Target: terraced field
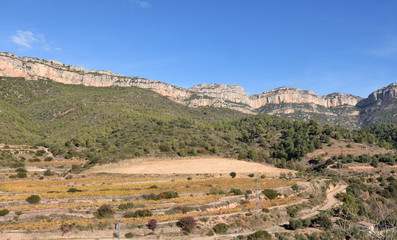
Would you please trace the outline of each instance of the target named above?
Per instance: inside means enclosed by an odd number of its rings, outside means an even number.
[[[184,234],[174,223],[184,217],[191,216],[200,221],[198,227],[194,233],[198,235],[204,235],[212,228],[215,223],[227,218],[244,219],[256,210],[255,189],[255,183],[254,179],[258,179],[259,199],[259,209],[271,207],[302,200],[301,193],[309,189],[303,185],[298,193],[290,188],[296,181],[277,178],[270,178],[256,171],[251,175],[237,173],[237,177],[233,178],[228,174],[191,173],[187,174],[117,174],[88,172],[77,174],[70,173],[71,162],[75,168],[78,160],[51,161],[47,163],[42,161],[26,166],[27,172],[26,178],[18,178],[15,169],[4,169],[0,175],[0,209],[6,209],[10,212],[4,216],[0,217],[0,239],[64,238],[82,236],[93,231],[99,237],[111,237],[114,230],[114,223],[118,220],[122,221],[124,233],[133,232],[137,236],[141,237],[154,233],[145,226],[150,219],[156,219],[161,230],[156,230],[159,235],[170,236]],[[104,205],[109,205],[113,211],[110,217],[102,218],[97,215],[98,209]],[[264,189],[276,189],[281,195],[271,201],[260,192]],[[33,204],[28,203],[26,199],[32,195],[38,195],[41,199],[39,203]],[[236,219],[234,225],[237,231],[242,230]],[[149,215],[134,215],[135,212],[145,212]]]

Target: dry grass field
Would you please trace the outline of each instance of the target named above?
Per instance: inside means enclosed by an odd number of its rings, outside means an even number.
[[[272,208],[304,201],[313,190],[307,183],[279,178],[280,174],[294,171],[276,168],[262,164],[223,158],[137,159],[124,161],[119,163],[98,166],[83,172],[77,171],[85,162],[78,159],[54,159],[50,161],[43,161],[48,157],[48,153],[38,157],[34,149],[27,152],[19,151],[19,155],[27,159],[38,158],[35,162],[26,161],[26,176],[19,177],[15,168],[3,168],[0,172],[0,210],[7,209],[8,213],[0,217],[0,239],[49,239],[76,238],[94,236],[98,238],[113,238],[114,224],[119,218],[123,223],[123,234],[132,233],[137,238],[149,238],[153,235],[169,238],[177,238],[185,235],[175,224],[181,218],[191,216],[197,220],[198,224],[192,236],[202,236],[207,234],[216,223],[228,222],[233,231],[241,231],[246,228],[251,229],[258,225],[273,224],[284,217],[277,210],[252,214],[256,210],[255,193],[255,179],[259,179],[259,208]],[[104,205],[109,205],[113,211],[110,217],[97,217],[98,209]],[[280,195],[274,199],[268,199],[262,192],[265,188],[277,191]],[[147,222],[152,219],[158,220],[158,229],[153,232],[146,227]],[[31,195],[38,195],[41,200],[33,204],[26,202]],[[133,215],[143,211],[151,214],[147,216]],[[300,187],[297,192],[290,187],[297,183]],[[236,172],[236,177],[232,179],[229,172]],[[266,214],[268,220],[263,220]],[[264,215],[258,218],[258,214]]]
[[[254,173],[259,174],[263,174],[268,177],[272,177],[279,176],[281,173],[296,172],[291,170],[276,168],[272,166],[251,162],[233,159],[216,157],[209,157],[205,158],[188,158],[166,159],[158,159],[154,158],[150,159],[132,159],[112,164],[108,164],[94,167],[87,172],[92,173],[107,173],[130,174],[228,174],[231,172],[235,172],[243,175]]]

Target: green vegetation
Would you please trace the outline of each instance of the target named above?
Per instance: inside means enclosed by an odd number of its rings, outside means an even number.
[[[82,192],[83,191],[76,188],[70,188],[66,191],[72,193],[78,192]]]
[[[125,210],[130,209],[135,207],[133,203],[131,202],[127,202],[129,203],[124,203],[119,205],[118,208],[118,209],[123,210]]]
[[[178,193],[173,191],[166,191],[168,192],[163,192],[158,194],[150,193],[152,194],[144,195],[143,197],[148,200],[156,200],[167,199],[176,198],[178,197]]]
[[[219,223],[217,224],[212,228],[213,232],[215,232],[217,234],[223,234],[227,232],[228,228],[229,228],[227,224],[223,223]]]
[[[262,192],[267,198],[271,200],[271,199],[275,199],[276,197],[280,195],[277,191],[270,189],[264,189]]]
[[[32,195],[27,198],[26,199],[27,202],[31,204],[36,204],[40,203],[41,199],[39,195]]]
[[[228,192],[231,193],[234,195],[243,195],[243,192],[239,189],[233,189],[235,188],[232,189]]]
[[[0,212],[0,217],[3,216],[7,215],[9,212],[9,210],[7,209],[1,209]]]
[[[134,212],[128,212],[124,213],[123,217],[126,218],[139,218],[152,216],[152,212],[150,210],[146,209],[142,210],[138,210]]]
[[[272,237],[268,232],[263,230],[259,230],[254,233],[247,236],[247,239],[250,240],[258,240],[256,239],[270,240]]]
[[[115,212],[114,211],[111,205],[107,204],[103,204],[94,212],[94,216],[98,218],[111,218],[113,217]]]
[[[321,126],[316,120],[300,121],[284,119],[275,116],[261,115],[247,116],[242,113],[227,109],[206,107],[200,108],[190,108],[174,102],[165,97],[146,89],[114,87],[88,87],[77,85],[66,85],[46,80],[26,81],[21,78],[0,78],[0,107],[5,114],[0,114],[0,142],[11,144],[28,144],[48,147],[54,156],[58,155],[66,158],[79,157],[89,160],[89,164],[112,162],[122,159],[142,157],[217,155],[270,163],[278,167],[300,169],[295,160],[329,143],[333,139],[345,139],[357,142],[366,142],[388,147],[396,147],[396,127],[392,124],[366,128],[357,132],[328,125]],[[1,165],[8,167],[23,167],[23,161],[14,157],[10,152],[2,151],[0,155]],[[50,157],[45,158],[45,150],[36,150],[36,155],[47,161],[52,161]],[[35,158],[28,161],[41,161],[41,159]]]
[[[129,232],[125,234],[125,238],[133,238],[134,236],[135,235],[131,232]]]

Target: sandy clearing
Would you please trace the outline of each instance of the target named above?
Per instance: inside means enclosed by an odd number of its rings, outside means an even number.
[[[88,171],[88,173],[110,173],[133,174],[203,174],[207,173],[211,174],[236,172],[237,173],[259,173],[264,174],[267,176],[278,176],[282,172],[286,173],[295,171],[286,169],[282,169],[258,163],[226,158],[210,157],[205,158],[186,158],[164,159],[136,159],[126,160],[118,163],[95,166]]]

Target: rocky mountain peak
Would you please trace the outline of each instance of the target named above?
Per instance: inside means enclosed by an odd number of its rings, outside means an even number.
[[[364,99],[357,104],[357,106],[362,107],[363,107],[375,104],[382,104],[382,102],[387,102],[392,100],[397,99],[397,83],[392,83],[392,84],[373,92],[367,97],[369,98]]]
[[[310,90],[302,90],[298,88],[285,86],[271,90],[266,91],[260,94],[248,95],[241,86],[236,85],[214,84],[202,84],[186,89],[161,82],[137,77],[128,77],[121,74],[115,74],[109,71],[104,70],[100,71],[92,70],[87,70],[82,67],[67,65],[57,61],[26,57],[19,57],[11,53],[4,53],[0,52],[0,76],[11,77],[21,77],[29,80],[48,79],[66,84],[80,84],[88,86],[103,87],[114,86],[129,87],[133,86],[152,90],[177,102],[191,107],[206,106],[223,107],[237,110],[248,113],[254,113],[261,112],[266,105],[270,109],[282,108],[281,106],[288,105],[289,110],[280,112],[292,112],[297,111],[293,108],[298,105],[303,106],[312,106],[310,110],[304,110],[317,114],[320,108],[332,112],[335,107],[345,107],[366,106],[375,102],[386,101],[396,98],[397,92],[397,84],[393,83],[387,87],[377,90],[364,100],[360,97],[349,94],[336,93],[320,96]]]

